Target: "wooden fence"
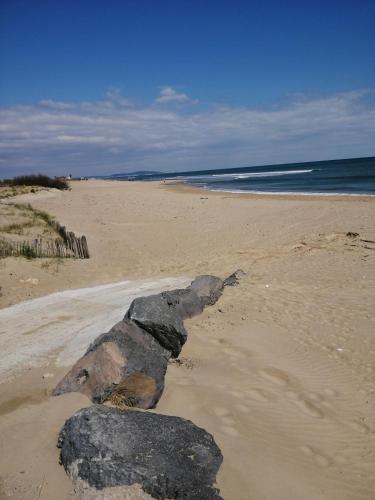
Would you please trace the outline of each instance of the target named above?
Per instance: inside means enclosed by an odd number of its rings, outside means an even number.
[[[66,250],[70,253],[69,255],[67,254],[64,256],[67,257],[72,256],[76,258],[90,258],[89,254],[87,242],[86,238],[84,235],[80,237],[76,237],[74,233],[67,231],[65,226],[61,226],[57,221],[52,220],[51,224],[56,230],[60,235],[65,245]],[[71,253],[74,255],[70,255]],[[61,251],[64,252],[64,250]]]
[[[25,256],[29,258],[56,257],[86,259],[90,257],[88,249],[87,241],[85,236],[76,237],[74,233],[66,231],[65,227],[60,225],[57,221],[51,221],[50,225],[58,232],[61,237],[54,240],[43,240],[40,238],[29,241],[22,241],[16,242],[3,239],[0,240],[0,258],[10,256]]]

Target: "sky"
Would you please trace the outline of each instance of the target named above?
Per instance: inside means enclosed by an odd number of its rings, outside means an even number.
[[[0,177],[39,172],[55,175],[95,175],[142,170],[176,171],[296,162],[375,155],[375,0],[224,1],[66,0],[0,0]]]

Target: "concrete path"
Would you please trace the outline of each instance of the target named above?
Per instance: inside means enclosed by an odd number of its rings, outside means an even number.
[[[52,361],[59,366],[70,366],[84,353],[90,343],[100,334],[109,330],[114,324],[122,319],[131,302],[135,297],[148,295],[171,289],[186,287],[191,280],[184,278],[167,278],[156,280],[145,280],[125,281],[116,283],[54,293],[47,296],[23,302],[0,310],[0,383],[16,374],[21,370],[44,365]]]

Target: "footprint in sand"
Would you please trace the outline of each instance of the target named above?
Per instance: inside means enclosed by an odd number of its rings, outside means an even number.
[[[262,389],[257,388],[253,388],[247,391],[246,390],[246,394],[252,399],[259,402],[268,402],[271,400],[271,396],[265,391]]]
[[[275,385],[282,386],[286,386],[290,383],[290,379],[289,375],[285,372],[279,369],[271,367],[267,368],[265,368],[258,371],[259,375],[263,376],[262,377]]]
[[[292,391],[287,391],[285,394],[289,399],[294,400],[298,400],[300,398],[300,394],[296,392]]]
[[[214,414],[218,417],[224,417],[228,415],[230,413],[228,409],[221,407],[214,407],[212,410]]]
[[[221,352],[227,354],[230,358],[235,359],[242,359],[246,358],[245,354],[244,354],[233,348],[229,347],[225,347],[221,349]]]
[[[314,454],[314,450],[311,447],[307,445],[304,445],[300,447],[301,451],[307,456],[311,456],[311,458]]]
[[[220,345],[220,346],[225,345],[229,345],[229,343],[226,339],[222,338],[217,338],[219,339],[214,338],[210,340],[211,343],[212,341],[212,343]]]
[[[246,404],[238,403],[234,405],[234,409],[242,413],[246,413],[247,414],[250,410],[250,406],[244,405]]]
[[[337,391],[333,389],[329,388],[325,388],[327,389],[324,389],[324,392],[327,396],[332,397],[337,397],[339,395]]]
[[[322,455],[317,454],[314,456],[314,460],[317,464],[318,465],[322,467],[326,467],[330,465],[331,462],[330,459]]]
[[[317,418],[323,418],[324,416],[324,412],[319,408],[308,400],[302,398],[300,399],[293,400],[293,402],[304,414]]]
[[[310,446],[306,445],[304,445],[300,447],[300,449],[305,455],[312,458],[316,464],[320,466],[321,467],[326,467],[330,465],[331,461],[331,459],[326,456],[315,450]]]
[[[323,410],[334,411],[334,406],[332,401],[327,401],[325,395],[313,392],[308,392],[308,394],[307,395],[309,399],[315,403],[317,403],[318,409],[319,407]]]
[[[293,391],[286,392],[286,396],[290,399],[292,403],[296,405],[298,409],[300,409],[303,414],[317,418],[323,418],[324,414],[323,410],[316,404],[313,403],[298,393]]]
[[[243,392],[235,391],[231,390],[230,392],[229,390],[229,394],[230,394],[236,398],[241,399],[245,398],[244,397],[244,393]]]
[[[232,437],[237,437],[240,435],[239,433],[234,427],[225,425],[220,427],[221,431],[228,435]]]
[[[233,418],[229,417],[223,417],[221,420],[223,424],[225,424],[227,426],[233,427],[235,426],[235,422]]]
[[[185,386],[191,385],[191,380],[187,379],[180,379],[177,383],[178,385]]]
[[[346,463],[350,462],[350,459],[349,459],[345,456],[341,454],[336,454],[334,458],[335,462],[336,462],[341,465],[348,464]]]
[[[312,392],[308,392],[308,394],[307,394],[310,399],[315,402],[319,402],[319,403],[324,401],[324,396],[318,393]]]
[[[222,432],[230,436],[235,437],[239,436],[239,432],[237,430],[235,426],[235,420],[230,416],[230,412],[227,408],[221,407],[214,407],[212,410],[215,416],[220,419],[220,428]]]
[[[357,421],[349,421],[348,424],[352,429],[363,434],[367,434],[370,432],[370,428],[365,424],[361,422]]]

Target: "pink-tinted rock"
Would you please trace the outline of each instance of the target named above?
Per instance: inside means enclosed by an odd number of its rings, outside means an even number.
[[[162,347],[153,337],[133,323],[125,321],[121,321],[108,332],[97,338],[85,354],[59,383],[52,394],[57,395],[69,392],[80,392],[86,395],[94,402],[100,403],[110,398],[112,393],[120,386],[123,394],[128,394],[131,405],[143,408],[151,408],[155,406],[161,395],[164,388],[164,378],[170,356],[170,352]]]

